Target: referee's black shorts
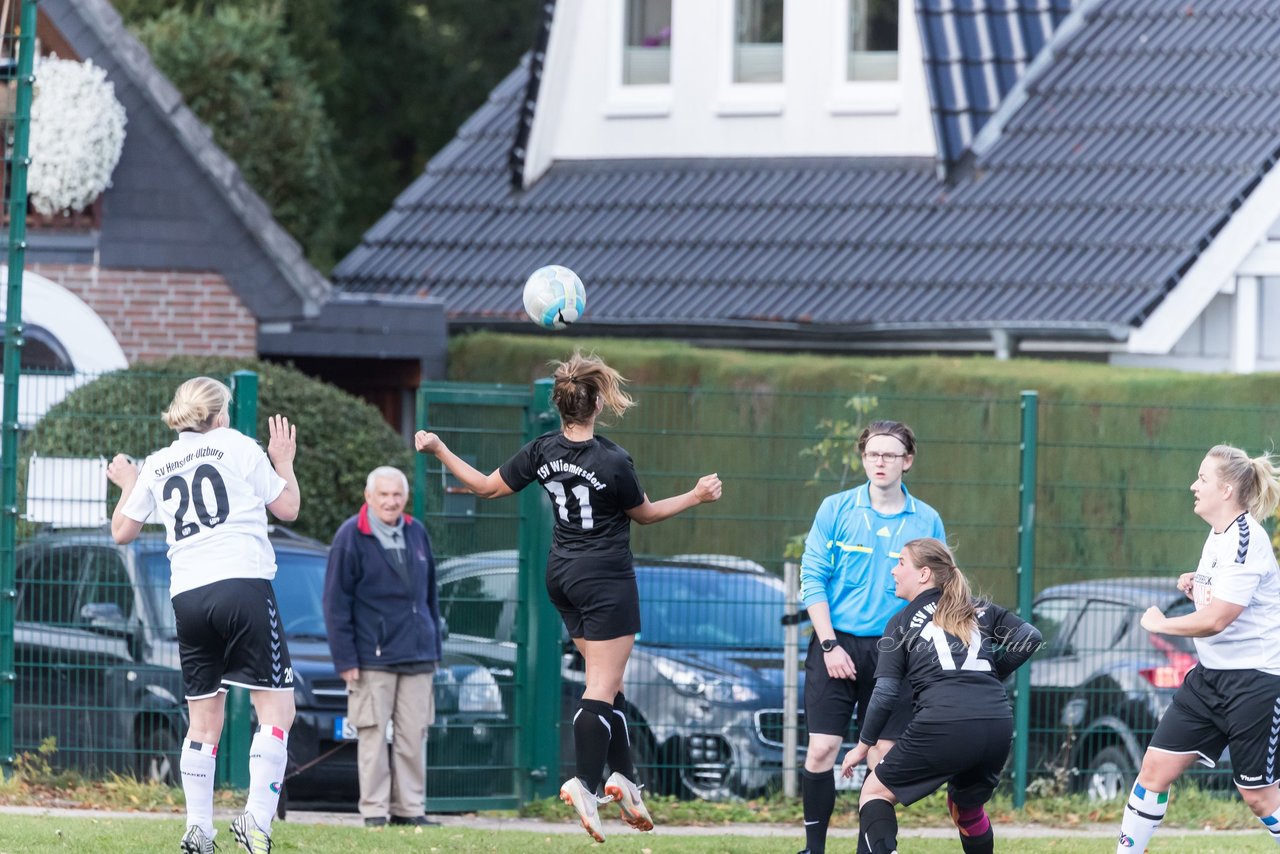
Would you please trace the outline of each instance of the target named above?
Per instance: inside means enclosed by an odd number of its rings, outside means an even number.
[[[1280,739],[1280,676],[1256,670],[1210,670],[1197,663],[1187,674],[1170,707],[1161,718],[1149,744],[1149,749],[1176,754],[1197,754],[1203,764],[1213,767],[1229,745],[1234,783],[1240,788],[1263,788],[1273,786],[1277,780],[1277,743]]]
[[[831,678],[827,671],[823,653],[816,635],[811,638],[805,665],[804,707],[806,728],[810,734],[836,735],[844,739],[850,739],[850,722],[855,719],[860,726],[863,722],[874,686],[874,676],[879,656],[878,637],[855,636],[836,631],[836,640],[852,658],[857,675],[854,680]],[[880,738],[894,740],[904,731],[912,716],[912,693],[909,689],[900,692],[898,703],[880,734]]]
[[[255,690],[293,690],[292,668],[278,607],[271,583],[263,579],[238,578],[219,581],[180,593],[172,598],[175,614],[186,700],[211,698],[231,684]]]
[[[564,558],[552,554],[547,561],[546,586],[551,601],[559,612],[570,637],[591,640],[607,640],[640,633],[641,627],[639,596],[634,570],[629,560],[625,563],[589,558]]]

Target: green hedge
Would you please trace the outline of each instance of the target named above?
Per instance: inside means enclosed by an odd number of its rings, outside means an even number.
[[[192,376],[207,375],[226,380],[234,370],[253,370],[259,375],[258,438],[265,448],[268,416],[281,413],[297,426],[298,448],[295,466],[302,498],[300,517],[288,527],[328,543],[339,524],[360,507],[367,472],[379,465],[395,465],[412,478],[411,452],[373,406],[333,386],[311,378],[294,369],[262,361],[215,358],[177,357],[161,363],[138,366],[105,376],[79,388],[53,407],[24,440],[19,458],[26,461],[34,451],[46,456],[113,456],[121,451],[139,459],[174,440],[174,435],[159,418],[179,384]],[[114,507],[118,492],[112,485],[108,505]],[[20,473],[19,485],[25,485],[25,473]]]
[[[815,462],[803,452],[824,437],[823,422],[856,417],[846,405],[854,395],[867,395],[874,404],[869,416],[902,419],[916,430],[922,449],[906,481],[913,492],[940,510],[960,560],[994,596],[1008,600],[1016,587],[1021,390],[1034,388],[1040,395],[1036,586],[1088,577],[1175,573],[1195,566],[1205,525],[1192,514],[1189,487],[1206,448],[1224,441],[1256,454],[1273,447],[1280,434],[1280,384],[1274,375],[1208,375],[1083,363],[948,357],[871,358],[753,353],[660,342],[580,339],[560,334],[520,335],[474,334],[450,342],[450,379],[519,384],[548,375],[547,361],[566,357],[576,346],[595,351],[628,376],[641,404],[607,432],[631,452],[651,498],[687,489],[696,475],[716,468],[727,483],[720,504],[635,533],[638,551],[660,554],[699,550],[743,554],[778,569],[788,539],[806,530],[820,499],[840,487],[833,476],[815,477]],[[481,455],[481,468],[500,464],[499,455]]]

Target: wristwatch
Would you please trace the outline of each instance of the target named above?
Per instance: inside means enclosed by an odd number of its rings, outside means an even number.
[[[838,640],[834,639],[820,640],[820,646],[823,652],[826,653],[833,651],[838,645]]]

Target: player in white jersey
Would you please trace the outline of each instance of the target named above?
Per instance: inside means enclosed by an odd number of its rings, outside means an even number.
[[[1194,613],[1171,618],[1154,606],[1143,615],[1142,626],[1150,632],[1193,638],[1200,661],[1187,675],[1153,735],[1124,812],[1117,853],[1142,852],[1164,816],[1172,782],[1196,761],[1211,766],[1229,746],[1235,785],[1276,842],[1280,844],[1280,787],[1277,783],[1277,737],[1280,733],[1280,572],[1268,535],[1257,519],[1269,517],[1280,502],[1278,471],[1268,455],[1250,459],[1241,449],[1219,444],[1208,452],[1190,489],[1195,497],[1194,512],[1212,526],[1196,571],[1181,574],[1176,585],[1196,603]]]
[[[280,414],[270,418],[267,454],[255,442],[229,426],[230,389],[216,380],[201,376],[181,384],[163,419],[179,435],[174,443],[148,456],[139,468],[125,455],[116,455],[106,472],[122,493],[112,516],[112,536],[118,544],[132,542],[150,517],[165,527],[171,565],[171,589],[190,724],[183,747],[180,766],[189,819],[180,849],[187,854],[206,854],[215,850],[212,811],[217,744],[223,725],[227,686],[238,685],[249,688],[259,724],[250,747],[250,788],[245,812],[230,827],[237,842],[249,854],[270,854],[270,829],[287,760],[287,735],[295,714],[291,666],[271,582],[277,568],[268,538],[266,509],[283,522],[297,519],[301,496],[292,466],[296,451],[296,429]]]

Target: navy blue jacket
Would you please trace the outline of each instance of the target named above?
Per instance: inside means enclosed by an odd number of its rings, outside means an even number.
[[[411,583],[408,589],[370,527],[367,504],[338,528],[329,555],[324,590],[324,609],[330,649],[337,673],[354,668],[440,661],[441,653],[440,621],[435,565],[426,528],[407,514],[403,518],[408,573]]]

